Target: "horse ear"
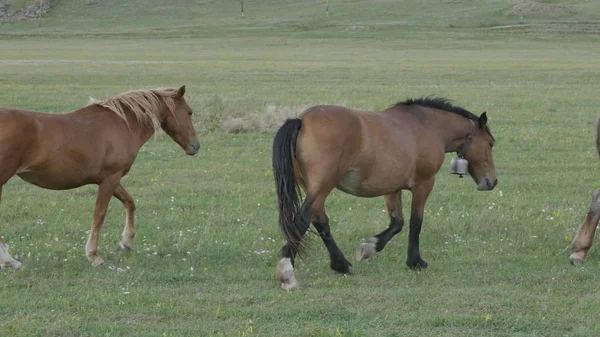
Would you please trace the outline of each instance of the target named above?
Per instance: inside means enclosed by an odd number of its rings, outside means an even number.
[[[185,85],[183,86],[178,89],[177,95],[180,99],[181,98],[184,96],[185,92]]]
[[[479,126],[481,127],[485,127],[487,123],[487,117],[486,112],[483,112],[479,118]]]

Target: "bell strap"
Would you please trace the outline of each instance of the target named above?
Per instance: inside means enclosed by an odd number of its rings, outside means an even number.
[[[458,158],[463,158],[467,151],[471,143],[476,130],[475,131],[475,126],[473,120],[469,119],[470,125],[470,132],[465,143],[458,154]]]

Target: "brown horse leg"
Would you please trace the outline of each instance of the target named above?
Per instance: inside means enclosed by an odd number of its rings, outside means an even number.
[[[4,269],[5,268],[10,267],[14,270],[16,270],[22,267],[22,263],[16,260],[9,254],[8,247],[4,242],[4,237],[0,235],[0,269]],[[1,200],[2,189],[3,185],[0,185],[0,198]]]
[[[98,245],[98,241],[100,229],[103,224],[110,199],[114,192],[116,187],[119,183],[121,176],[120,174],[105,179],[99,186],[95,208],[93,218],[93,222],[87,244],[86,245],[86,254],[88,258],[92,263],[92,266],[98,266],[104,263],[103,259],[97,255]]]
[[[428,180],[423,182],[412,189],[412,199],[409,238],[408,243],[408,251],[406,263],[411,269],[425,269],[429,265],[420,257],[419,242],[419,238],[422,226],[425,203],[434,185],[434,176]]]
[[[355,254],[355,259],[358,261],[369,258],[376,252],[383,250],[386,244],[397,234],[402,230],[404,223],[401,196],[401,191],[385,196],[386,207],[390,218],[390,224],[384,231],[373,237],[368,238],[365,242],[360,245]]]
[[[122,234],[122,238],[118,246],[125,252],[130,252],[132,248],[133,240],[135,233],[134,221],[135,203],[131,196],[124,188],[120,183],[114,191],[113,196],[120,200],[124,207],[126,211],[126,217],[125,226]]]
[[[592,201],[585,222],[580,227],[576,236],[573,240],[571,245],[572,253],[570,256],[570,260],[573,265],[580,266],[585,262],[588,252],[592,244],[597,226],[600,219],[600,188],[593,193]]]
[[[330,231],[329,220],[324,208],[324,203],[319,203],[315,202],[310,213],[314,214],[312,223],[319,234],[330,255],[330,266],[334,271],[345,274],[349,273],[352,265],[346,259],[334,240]]]

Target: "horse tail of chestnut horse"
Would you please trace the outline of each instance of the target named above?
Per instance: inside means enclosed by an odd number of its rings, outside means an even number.
[[[299,131],[302,125],[302,120],[297,118],[295,119],[288,119],[278,131],[275,136],[273,143],[272,164],[278,201],[279,225],[282,234],[287,243],[287,246],[294,252],[298,253],[302,251],[301,239],[303,232],[300,227],[305,227],[305,221],[298,221],[305,218],[305,214],[299,214],[301,210],[301,197],[294,171],[293,159],[296,151],[296,142]]]

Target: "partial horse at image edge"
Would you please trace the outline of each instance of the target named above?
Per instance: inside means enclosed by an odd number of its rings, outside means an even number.
[[[495,141],[488,126],[486,112],[479,117],[443,98],[428,97],[406,100],[380,112],[360,111],[340,106],[313,106],[294,119],[287,120],[274,137],[272,160],[278,203],[280,229],[286,242],[281,251],[281,257],[276,267],[276,277],[284,290],[290,290],[298,287],[293,261],[304,249],[302,238],[312,223],[330,254],[330,268],[341,273],[348,273],[351,267],[332,237],[324,204],[331,191],[336,188],[346,193],[361,197],[384,196],[390,219],[388,228],[363,242],[355,253],[355,260],[365,259],[382,250],[390,239],[400,232],[404,224],[400,191],[406,189],[412,192],[409,240],[406,264],[412,269],[424,269],[428,265],[420,256],[419,241],[425,204],[435,182],[435,176],[442,164],[446,153],[455,151],[468,162],[468,173],[476,183],[478,190],[491,190],[496,186],[497,180],[492,155],[492,147]],[[306,193],[303,201],[300,196],[300,189]]]
[[[87,106],[71,113],[61,114],[49,114],[12,108],[0,108],[0,197],[5,183],[15,175],[30,183],[43,188],[57,190],[71,189],[90,184],[99,185],[90,235],[84,250],[93,267],[102,264],[103,260],[97,253],[100,228],[103,224],[109,202],[112,196],[120,200],[126,210],[126,221],[119,246],[126,252],[131,250],[135,233],[134,222],[135,202],[119,181],[128,173],[140,148],[157,130],[162,129],[189,155],[196,155],[200,145],[191,117],[192,111],[184,99],[185,85],[180,88],[161,88],[126,92],[102,101],[93,101]],[[0,236],[0,268],[19,268],[23,265],[11,256],[2,236]]]
[[[598,189],[593,192],[592,199],[585,221],[579,228],[570,246],[572,252],[569,258],[571,263],[576,266],[581,266],[585,263],[589,250],[593,243],[598,223],[600,220],[600,189]],[[600,117],[596,124],[596,150],[600,158]]]

